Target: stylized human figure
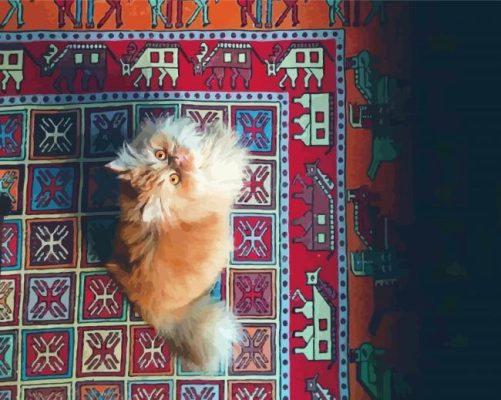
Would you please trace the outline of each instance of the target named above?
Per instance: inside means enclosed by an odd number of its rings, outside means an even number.
[[[251,19],[255,26],[257,27],[257,21],[252,12],[252,7],[255,1],[256,0],[237,0],[238,5],[240,6],[241,26],[241,27],[245,27],[247,24],[247,16]]]
[[[296,26],[299,22],[298,17],[298,0],[283,0],[283,1],[286,6],[286,8],[280,16],[275,25],[275,27],[279,27],[283,22],[289,13],[290,11],[292,15],[292,26]]]
[[[272,6],[273,8],[272,1],[274,0],[266,0],[266,20],[265,27],[267,28],[271,28],[272,26]],[[262,4],[263,0],[257,0],[256,7],[256,20],[255,25],[258,29],[262,27]]]
[[[362,0],[344,0],[344,10],[345,20],[343,23],[344,26],[359,26],[360,24],[360,1]],[[353,3],[354,12],[353,23],[352,25],[351,22],[351,3]]]
[[[82,2],[87,3],[87,14],[86,29],[90,29],[94,28],[94,0],[76,0],[76,4],[75,15],[76,23],[75,28],[82,28],[82,15],[83,9]]]
[[[367,26],[376,15],[380,15],[379,16],[380,25],[384,25],[386,21],[385,7],[384,2],[383,0],[371,0],[371,9],[368,14],[364,21],[364,26]]]
[[[109,7],[105,14],[97,24],[97,28],[101,28],[107,21],[111,16],[115,12],[116,28],[120,28],[123,24],[122,17],[122,9],[121,0],[106,0],[106,3],[108,3]]]
[[[18,29],[22,27],[25,23],[23,17],[23,9],[22,0],[8,0],[10,7],[6,15],[0,24],[0,29],[3,29],[7,24],[15,13],[17,13],[17,27]]]
[[[169,28],[173,26],[172,25],[163,14],[161,8],[165,1],[166,0],[148,0],[151,10],[151,24],[152,28],[157,27],[158,23],[158,19],[159,17],[164,24],[165,28]],[[172,0],[167,0],[168,2],[167,8],[169,9],[169,4],[172,10]]]
[[[65,18],[66,17],[72,22],[75,27],[77,25],[76,20],[71,10],[71,6],[73,5],[74,1],[75,0],[54,0],[54,2],[58,8],[58,27],[60,28],[64,27],[66,23]]]
[[[204,27],[210,24],[210,22],[208,16],[208,4],[209,0],[194,0],[195,3],[197,7],[186,23],[186,27],[189,27],[194,21],[198,15],[202,12],[203,27]],[[218,3],[219,0],[214,1]]]
[[[183,0],[176,0],[176,19],[175,28],[179,28],[183,27]],[[174,0],[166,0],[167,5],[166,8],[166,19],[167,21],[165,27],[167,28],[171,28],[172,26],[173,6]],[[160,6],[157,8],[160,9]]]
[[[336,18],[336,14],[342,22],[345,27],[346,25],[346,20],[344,15],[341,10],[341,4],[344,2],[346,8],[346,3],[348,3],[348,1],[344,0],[326,0],[326,2],[329,7],[329,26],[334,26],[335,24]],[[349,3],[348,6],[349,8]]]

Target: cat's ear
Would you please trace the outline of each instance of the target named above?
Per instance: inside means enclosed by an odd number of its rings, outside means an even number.
[[[105,165],[105,168],[112,172],[119,174],[127,171],[127,169],[120,159],[116,159],[110,162]]]
[[[130,172],[128,168],[124,165],[122,161],[118,158],[106,164],[105,163],[105,168],[110,171],[118,175],[118,177],[125,180],[130,179]]]

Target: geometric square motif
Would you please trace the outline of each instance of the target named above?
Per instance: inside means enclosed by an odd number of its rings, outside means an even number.
[[[275,242],[274,238],[275,224],[275,216],[272,214],[231,214],[231,221],[232,229],[234,240],[234,249],[231,255],[231,264],[273,264],[275,261]]]
[[[37,219],[27,220],[27,269],[32,269],[56,267],[60,268],[67,267],[75,267],[77,254],[76,245],[76,218],[63,218],[59,219]]]
[[[137,128],[143,123],[150,120],[153,121],[171,116],[177,115],[178,105],[165,105],[163,106],[159,105],[155,105],[147,106],[141,105],[137,107]]]
[[[81,273],[80,278],[81,292],[80,301],[79,322],[95,322],[104,320],[111,321],[124,321],[126,317],[124,302],[124,297],[116,282],[109,274],[100,272],[98,273]]]
[[[77,194],[79,170],[76,164],[44,164],[29,165],[28,194],[29,200],[27,214],[42,214],[65,213],[76,212],[78,198]]]
[[[121,327],[99,326],[99,328],[86,327],[84,328],[78,328],[78,347],[79,351],[77,355],[77,377],[90,376],[123,376],[125,371],[126,347],[126,327]]]
[[[22,376],[23,380],[33,380],[48,379],[67,378],[72,375],[73,367],[73,328],[50,328],[52,329],[34,330],[23,330],[22,350],[23,354],[22,363]]]
[[[18,354],[17,347],[18,349],[17,340],[17,331],[0,331],[0,382],[13,381],[17,380],[17,358]]]
[[[276,169],[276,165],[275,161],[263,161],[251,160],[244,170],[243,186],[235,202],[235,208],[240,209],[248,208],[259,209],[274,209],[275,205]]]
[[[230,375],[267,375],[275,373],[275,358],[276,354],[275,349],[275,324],[243,324],[243,332],[240,341],[233,346],[233,360],[230,370]]]
[[[229,399],[238,399],[275,400],[275,381],[249,381],[229,381]],[[317,398],[320,400],[320,397]]]
[[[4,276],[0,275],[0,326],[18,325],[19,316],[20,288],[20,275],[10,275]]]
[[[223,382],[217,381],[209,381],[194,380],[190,381],[177,381],[177,399],[185,399],[189,400],[193,399],[202,400],[222,400],[224,397],[224,389]]]
[[[4,271],[18,270],[21,269],[22,233],[22,224],[21,220],[13,219],[4,220],[0,228],[0,238],[1,242],[0,257],[0,269]]]
[[[227,106],[213,105],[205,105],[183,104],[181,110],[181,115],[187,117],[192,120],[198,125],[198,129],[203,131],[207,125],[213,124],[217,122],[222,122],[227,125],[228,119],[228,113]]]
[[[167,381],[150,381],[138,382],[134,381],[129,383],[129,399],[136,400],[172,400],[172,383]]]
[[[84,153],[86,157],[111,157],[115,155],[122,146],[123,142],[132,138],[133,129],[132,124],[132,110],[130,106],[120,106],[118,107],[94,108],[89,108],[85,109],[85,125],[86,129],[84,137],[85,138]]]
[[[238,317],[255,318],[275,318],[276,311],[275,308],[275,270],[248,270],[250,269],[240,270],[232,269],[230,272],[230,289],[231,293],[230,300],[232,312]]]
[[[84,181],[82,197],[82,211],[86,212],[103,211],[118,211],[118,204],[119,182],[117,176],[109,171],[104,167],[104,163],[84,163]]]
[[[113,241],[118,221],[118,216],[98,216],[82,217],[82,266],[84,267],[102,263],[109,259],[112,249],[110,245]]]
[[[130,337],[131,344],[130,365],[130,375],[169,375],[173,374],[173,362],[168,345],[163,338],[157,335],[154,329],[148,326],[132,326]]]
[[[5,197],[10,201],[11,207],[10,214],[21,214],[23,207],[23,197],[24,175],[24,167],[17,165],[0,165],[0,196]]]
[[[123,383],[119,382],[101,382],[90,381],[88,382],[78,382],[76,385],[76,400],[125,400],[124,394]]]
[[[272,107],[256,106],[237,106],[232,109],[233,124],[240,143],[243,146],[253,155],[274,155],[275,151],[276,131],[276,108]]]
[[[70,396],[70,391],[71,389],[67,386],[59,386],[52,385],[48,386],[34,386],[24,387],[24,400],[73,400]]]
[[[0,399],[3,400],[18,400],[19,398],[17,395],[17,387],[15,386],[3,386],[1,387],[0,388]]]
[[[58,273],[60,274],[34,275],[25,275],[25,291],[24,300],[25,308],[23,314],[25,324],[45,324],[72,323],[74,314],[75,276],[73,273]]]
[[[206,371],[198,370],[192,366],[188,365],[182,358],[176,358],[177,371],[177,375],[180,376],[208,376],[206,377],[224,376],[226,367],[225,363],[221,362],[217,370],[213,370],[208,372]]]
[[[24,142],[26,127],[26,113],[23,111],[18,111],[14,112],[10,111],[11,112],[0,112],[0,160],[19,160],[24,159],[25,146]]]
[[[32,112],[31,119],[32,123],[31,130],[31,153],[30,155],[32,159],[52,159],[77,158],[79,155],[80,123],[80,110],[72,110],[42,111],[36,110]]]
[[[17,325],[19,318],[19,303],[21,296],[21,279],[19,275],[10,275],[4,276],[0,275],[0,326]]]

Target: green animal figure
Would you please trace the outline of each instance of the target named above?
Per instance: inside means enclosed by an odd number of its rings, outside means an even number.
[[[403,91],[401,87],[402,82],[391,76],[382,74],[372,66],[378,62],[367,50],[363,50],[355,56],[348,59],[346,68],[354,70],[355,76],[355,85],[366,101],[368,105],[359,109],[363,111],[371,111],[371,115],[373,139],[372,158],[367,174],[371,181],[375,179],[380,163],[393,161],[399,156],[399,147],[395,139],[395,128],[393,125],[400,111]],[[353,108],[350,104],[350,121],[354,121],[353,114]]]
[[[387,105],[392,101],[394,96],[400,90],[398,80],[388,75],[381,74],[374,66],[379,61],[366,50],[362,50],[356,55],[347,59],[347,68],[355,71],[355,85],[366,100],[368,104]]]
[[[412,389],[404,379],[401,374],[384,365],[383,357],[386,351],[376,348],[371,344],[366,342],[356,349],[350,350],[349,358],[351,363],[357,363],[357,380],[372,400],[391,400],[408,398],[412,393]]]
[[[383,349],[376,348],[371,344],[367,342],[362,344],[359,348],[350,351],[350,362],[357,364],[357,379],[372,400],[392,400],[392,383],[393,377],[392,370],[383,364],[382,357],[385,353]]]
[[[369,179],[374,180],[376,176],[379,167],[382,162],[389,162],[394,161],[397,157],[399,153],[398,149],[397,144],[394,139],[388,136],[374,136],[373,140],[372,149],[372,159],[369,168],[367,172]]]

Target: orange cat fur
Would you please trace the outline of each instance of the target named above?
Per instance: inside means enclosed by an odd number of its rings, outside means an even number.
[[[231,352],[232,345],[237,339],[239,328],[232,315],[220,304],[211,300],[209,294],[228,258],[232,245],[229,229],[229,214],[234,200],[241,186],[246,157],[245,151],[238,146],[234,132],[220,124],[208,128],[202,134],[198,134],[195,125],[187,119],[177,120],[170,118],[156,123],[150,122],[144,125],[134,142],[125,146],[116,159],[106,166],[120,177],[120,200],[121,214],[113,256],[107,266],[131,301],[135,304],[143,319],[154,327],[160,335],[164,336],[174,351],[193,368],[210,371],[216,370]]]

